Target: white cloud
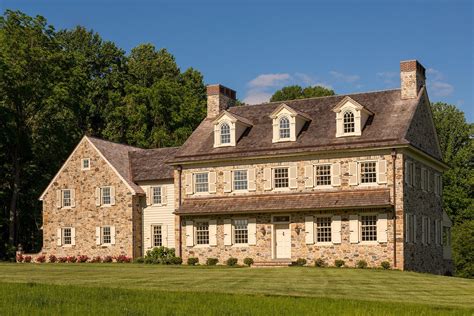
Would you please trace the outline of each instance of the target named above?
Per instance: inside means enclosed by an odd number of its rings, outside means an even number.
[[[433,68],[428,68],[426,71],[426,73],[427,77],[438,81],[444,79],[444,78],[443,74],[439,71]]]
[[[258,76],[249,82],[248,85],[249,87],[254,89],[257,88],[264,88],[278,86],[289,80],[292,77],[287,73],[278,73],[276,74],[262,74]]]
[[[432,91],[435,96],[440,97],[446,97],[450,95],[454,92],[454,87],[451,83],[446,82],[444,74],[440,71],[436,69],[432,68],[428,68],[426,71],[427,81],[427,85],[429,86],[429,90]]]
[[[243,101],[244,103],[249,104],[257,104],[264,103],[269,101],[272,95],[271,93],[261,91],[257,90],[249,90],[246,95],[246,96]]]
[[[324,82],[317,82],[312,86],[320,86],[324,88],[332,90],[334,88],[331,85]]]
[[[348,83],[353,83],[359,80],[361,76],[357,75],[353,75],[345,74],[340,72],[334,71],[330,71],[330,73],[335,79]]]
[[[393,85],[396,83],[396,79],[399,77],[399,73],[393,72],[380,72],[376,74],[376,75],[378,79],[383,81],[385,84],[389,85]]]

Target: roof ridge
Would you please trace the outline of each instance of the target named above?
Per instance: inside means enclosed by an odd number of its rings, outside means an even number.
[[[126,147],[128,147],[141,150],[145,150],[145,148],[136,147],[131,145],[121,143],[114,141],[107,140],[105,139],[93,136],[85,135],[87,137],[91,139],[93,139],[109,143]]]

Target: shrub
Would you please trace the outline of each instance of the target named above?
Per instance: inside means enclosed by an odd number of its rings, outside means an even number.
[[[298,258],[294,263],[295,266],[302,266],[306,265],[307,261],[306,259],[302,258]]]
[[[99,256],[95,256],[97,257],[93,257],[90,261],[92,263],[101,263],[102,261],[101,257]]]
[[[30,263],[32,261],[32,257],[30,256],[25,256],[24,259],[25,264],[26,263]]]
[[[190,265],[195,266],[197,263],[198,265],[199,259],[194,257],[191,257],[187,259],[187,264]]]
[[[367,267],[368,265],[366,261],[364,260],[359,260],[358,262],[357,260],[356,267],[362,269],[368,268]]]
[[[67,257],[59,257],[58,260],[59,263],[63,263],[67,262]]]
[[[206,261],[206,265],[210,266],[214,266],[217,265],[218,261],[218,259],[216,258],[208,258]]]
[[[145,263],[162,264],[177,264],[174,262],[178,262],[177,258],[176,260],[175,249],[173,248],[169,248],[161,246],[162,247],[156,247],[151,250],[147,251],[145,258]]]
[[[78,259],[74,256],[68,256],[67,258],[67,262],[70,263],[75,263],[77,260]]]
[[[18,254],[16,257],[17,262],[21,262],[20,263],[24,261],[24,258],[22,254]]]
[[[171,264],[176,265],[181,265],[183,261],[181,257],[175,257],[171,259]]]
[[[145,258],[143,257],[138,257],[136,258],[135,258],[133,262],[136,263],[137,263],[141,264],[145,262]]]
[[[339,268],[344,266],[345,265],[345,261],[343,260],[335,260],[335,266]]]
[[[381,262],[381,267],[386,270],[389,269],[390,269],[390,263],[388,261],[385,261]]]
[[[244,264],[250,267],[250,266],[254,264],[254,260],[252,258],[246,257],[248,258],[245,258],[243,262],[244,262]]]
[[[230,266],[236,266],[238,261],[238,259],[236,258],[230,257],[226,262],[227,265]]]
[[[45,263],[46,261],[46,256],[42,255],[35,258],[37,259],[35,261],[38,263]]]
[[[131,258],[124,255],[118,255],[120,256],[116,256],[115,259],[117,263],[129,263],[131,262]]]
[[[58,262],[56,261],[58,260],[57,257],[55,255],[50,255],[49,258],[49,262],[52,263]]]
[[[322,258],[319,258],[315,260],[315,267],[326,267],[327,264],[326,263]]]
[[[113,257],[111,256],[106,256],[104,257],[102,262],[107,263],[109,263],[113,262]]]
[[[81,255],[77,257],[77,261],[80,263],[84,263],[88,261],[89,259],[90,258],[86,255]]]

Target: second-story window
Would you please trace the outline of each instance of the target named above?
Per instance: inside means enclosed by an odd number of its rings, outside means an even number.
[[[230,128],[228,123],[222,123],[222,125],[220,127],[220,143],[223,144],[230,144],[231,141]]]
[[[90,170],[90,158],[85,158],[83,159],[82,160],[82,170]]]
[[[111,191],[110,187],[105,187],[101,188],[101,204],[104,205],[110,205],[111,203]]]
[[[280,139],[285,139],[290,138],[290,123],[289,119],[285,116],[281,118],[280,117],[279,126],[279,135]]]
[[[234,190],[247,190],[248,188],[247,170],[235,170],[233,173],[233,184]]]
[[[62,190],[62,206],[65,207],[70,207],[71,205],[71,190],[67,189],[63,189],[65,190]]]
[[[346,111],[344,114],[343,121],[343,125],[344,133],[354,133],[355,131],[355,122],[354,115],[352,111]]]
[[[331,165],[327,164],[323,165],[316,165],[315,171],[316,177],[316,186],[324,186],[331,185]]]
[[[200,192],[208,192],[209,190],[209,188],[208,173],[206,172],[202,173],[198,173],[194,174],[195,192],[199,193]]]
[[[162,198],[161,187],[154,187],[153,186],[152,191],[153,204],[161,204],[162,202]]]
[[[377,181],[377,172],[376,163],[377,162],[374,161],[370,162],[362,162],[360,163],[360,167],[361,183],[376,183]]]
[[[288,168],[275,168],[274,171],[274,187],[277,188],[288,188],[289,186],[289,175]]]

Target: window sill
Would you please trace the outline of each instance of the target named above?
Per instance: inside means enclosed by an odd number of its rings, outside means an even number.
[[[247,243],[245,244],[234,244],[230,247],[235,248],[240,248],[249,247],[249,244]]]
[[[114,205],[108,204],[101,204],[100,207],[108,208],[113,206]]]
[[[208,248],[212,247],[208,244],[201,244],[197,245],[194,245],[193,248]]]
[[[287,192],[292,190],[288,187],[283,187],[285,188],[273,188],[273,191],[278,192]]]
[[[74,208],[71,206],[63,206],[65,207],[61,207],[61,209],[67,209],[65,210],[70,209]]]
[[[359,245],[366,245],[371,246],[381,244],[377,241],[361,241],[360,240]],[[383,242],[386,243],[388,242]]]
[[[335,245],[331,242],[317,242],[316,241],[315,246],[322,246],[324,247],[331,246]]]
[[[74,246],[71,244],[67,244],[65,245],[61,245],[61,247],[68,248],[70,248]]]

